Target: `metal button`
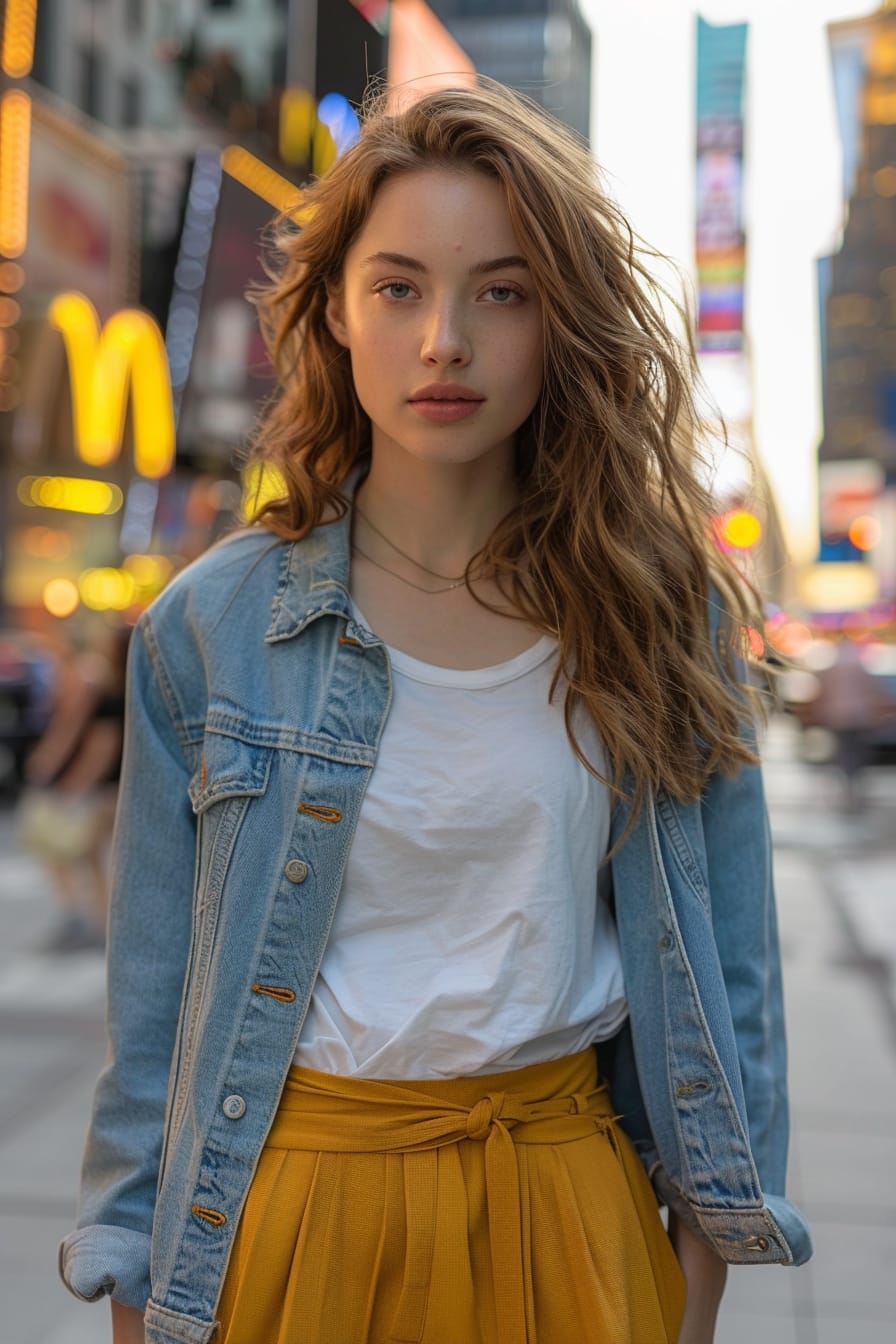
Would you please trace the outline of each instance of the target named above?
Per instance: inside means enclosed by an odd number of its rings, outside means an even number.
[[[292,859],[285,865],[285,876],[292,882],[298,884],[306,880],[308,873],[308,868],[306,863],[299,859]]]
[[[244,1114],[246,1110],[246,1102],[239,1094],[233,1094],[225,1098],[222,1107],[223,1111],[226,1117],[233,1120],[241,1118]]]
[[[667,951],[671,949],[673,945],[673,938],[668,932],[659,939],[659,948],[663,951]]]
[[[765,1253],[769,1248],[769,1240],[763,1236],[749,1237],[744,1243],[745,1249]]]

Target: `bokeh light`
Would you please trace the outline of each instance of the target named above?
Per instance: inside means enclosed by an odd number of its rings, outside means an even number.
[[[722,540],[726,545],[736,549],[750,549],[758,543],[762,535],[762,526],[759,519],[752,513],[746,510],[734,510],[722,516],[719,525],[719,533]]]
[[[136,595],[136,584],[133,576],[125,570],[111,567],[89,568],[81,574],[78,581],[78,587],[83,604],[95,611],[114,610],[123,611],[133,603]]]
[[[121,489],[114,483],[80,478],[41,476],[23,478],[19,483],[17,490],[18,497],[24,505],[91,514],[115,514],[121,507],[124,498]]]
[[[80,596],[77,586],[68,578],[57,578],[48,582],[45,586],[42,593],[43,603],[46,609],[51,615],[61,618],[71,615],[80,604]]]
[[[850,524],[848,530],[848,536],[851,543],[858,549],[862,551],[870,551],[879,544],[881,537],[881,525],[877,518],[867,514],[856,517]]]
[[[813,641],[812,631],[805,623],[791,619],[787,619],[782,623],[777,625],[774,629],[768,630],[769,641],[777,651],[789,657],[800,657]]]

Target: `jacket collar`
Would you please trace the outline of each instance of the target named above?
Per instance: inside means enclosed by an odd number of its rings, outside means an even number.
[[[277,589],[272,602],[272,618],[264,638],[269,643],[290,638],[300,633],[315,619],[324,613],[335,613],[351,619],[349,588],[351,505],[355,490],[366,472],[366,465],[355,468],[347,480],[342,491],[351,504],[341,518],[317,527],[301,541],[285,544]]]

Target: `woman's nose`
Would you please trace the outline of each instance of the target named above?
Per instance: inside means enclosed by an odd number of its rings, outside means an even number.
[[[469,363],[472,353],[470,341],[456,308],[447,304],[434,309],[430,316],[422,339],[421,358],[426,364],[442,366],[463,366]]]

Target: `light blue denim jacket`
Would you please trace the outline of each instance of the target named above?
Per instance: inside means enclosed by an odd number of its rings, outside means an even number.
[[[317,529],[301,543],[285,544],[259,528],[238,533],[203,556],[169,586],[136,627],[130,658],[125,753],[115,845],[108,976],[109,1059],[98,1082],[85,1157],[77,1227],[60,1246],[60,1272],[73,1293],[90,1301],[104,1294],[145,1309],[147,1344],[204,1344],[215,1337],[215,1309],[239,1215],[288,1072],[331,926],[347,856],[391,701],[391,670],[384,643],[352,620],[348,595],[348,526],[346,519]],[[601,1046],[616,1104],[662,1199],[732,1262],[801,1264],[812,1252],[805,1220],[784,1197],[787,1121],[784,1033],[769,842],[760,771],[744,767],[735,778],[713,776],[700,803],[686,805],[661,795],[646,805],[611,864],[630,1020],[611,1050]],[[614,841],[627,824],[627,809],[616,809]]]

